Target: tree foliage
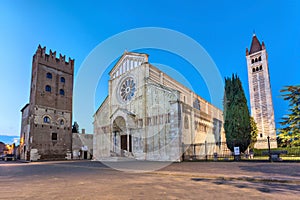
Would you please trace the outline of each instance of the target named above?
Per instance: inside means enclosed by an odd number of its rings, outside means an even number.
[[[254,149],[254,146],[257,141],[258,130],[257,125],[253,117],[250,117],[251,134],[251,141],[249,147],[250,149]]]
[[[72,133],[79,133],[79,126],[77,122],[75,121],[72,127]]]
[[[283,126],[279,130],[280,135],[278,135],[281,147],[282,146],[300,146],[300,85],[295,85],[297,86],[286,86],[280,91],[284,100],[289,101],[289,110],[288,108],[289,113],[283,117],[281,122],[279,123]]]
[[[233,152],[235,146],[239,146],[241,152],[244,152],[248,147],[250,143],[251,139],[251,133],[250,118],[249,111],[247,105],[247,101],[245,97],[244,91],[242,87],[242,84],[238,76],[233,74],[231,78],[225,78],[225,89],[223,106],[224,108],[224,126],[226,138],[227,147]]]

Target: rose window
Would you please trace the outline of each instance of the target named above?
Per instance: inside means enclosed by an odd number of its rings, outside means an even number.
[[[124,80],[120,87],[120,92],[119,92],[122,99],[122,100],[126,102],[131,100],[133,97],[136,89],[135,84],[133,78],[128,78]]]

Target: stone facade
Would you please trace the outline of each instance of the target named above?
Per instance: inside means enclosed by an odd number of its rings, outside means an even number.
[[[40,45],[33,57],[32,68],[32,73],[30,95],[30,102],[21,110],[22,114],[22,120],[20,138],[20,155],[21,159],[33,161],[38,160],[47,160],[71,158],[72,140],[71,126],[72,124],[72,104],[73,86],[74,60],[70,59],[66,61],[64,56],[60,55],[58,59],[56,56],[56,52],[52,52],[51,49],[49,54],[46,54],[46,47],[42,48]]]
[[[120,59],[109,73],[110,77],[107,97],[94,115],[94,139],[93,141],[94,159],[99,160],[115,156],[125,156],[141,160],[172,161],[181,161],[181,155],[185,151],[183,148],[184,144],[191,144],[208,142],[217,144],[225,141],[223,126],[223,115],[222,111],[215,107],[199,96],[149,63],[148,62],[148,55],[129,52],[125,52]],[[207,151],[216,151],[215,148]]]
[[[246,56],[248,71],[249,90],[250,94],[251,114],[257,124],[258,132],[257,142],[254,147],[260,149],[264,148],[268,148],[268,143],[263,141],[267,141],[267,137],[270,136],[270,148],[277,148],[276,134],[274,116],[274,111],[273,107],[271,89],[270,82],[270,78],[268,66],[268,57],[264,42],[260,43],[255,34],[254,33],[252,40],[250,51],[246,50]]]

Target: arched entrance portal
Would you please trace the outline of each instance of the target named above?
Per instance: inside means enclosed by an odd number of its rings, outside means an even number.
[[[118,116],[113,122],[113,151],[118,154],[122,156],[125,156],[125,152],[132,152],[132,138],[126,126],[126,123],[124,118],[120,116]]]

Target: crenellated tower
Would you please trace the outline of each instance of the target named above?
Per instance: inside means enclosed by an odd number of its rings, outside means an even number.
[[[46,47],[42,47],[39,45],[36,52],[33,57],[32,66],[32,71],[30,95],[30,101],[28,105],[22,109],[22,118],[21,139],[23,143],[21,147],[21,158],[28,160],[41,160],[45,159],[50,160],[59,159],[63,159],[71,155],[72,147],[72,132],[71,128],[72,124],[72,103],[73,89],[74,59],[69,58],[67,61],[61,53],[57,59],[55,51],[50,50],[48,55],[46,52]],[[27,115],[28,119],[24,120]]]
[[[274,111],[273,107],[271,90],[269,70],[268,67],[268,57],[264,42],[260,43],[256,35],[253,34],[251,46],[250,51],[246,47],[246,56],[248,71],[249,90],[250,94],[251,114],[254,118],[255,122],[257,123],[258,131],[257,141],[254,147],[260,149],[264,148],[268,148],[268,143],[262,141],[266,141],[267,137],[270,137],[271,144],[271,148],[277,148],[276,135],[274,116]]]

